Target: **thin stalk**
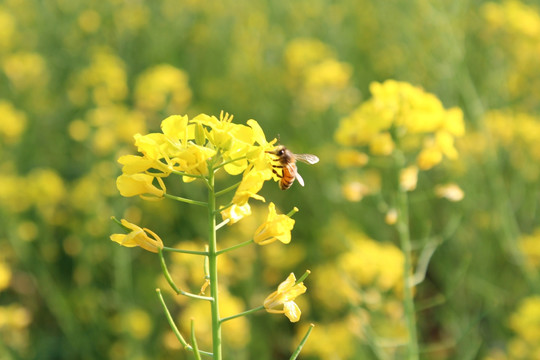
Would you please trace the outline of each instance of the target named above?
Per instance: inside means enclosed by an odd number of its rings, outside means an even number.
[[[248,315],[264,309],[264,307],[263,305],[259,306],[259,307],[245,311],[241,313],[240,313],[221,319],[221,323],[243,316],[247,316]]]
[[[215,193],[215,196],[218,197],[226,193],[235,189],[239,186],[241,182],[237,182],[237,183],[224,189],[219,191]]]
[[[189,177],[202,179],[205,177],[202,175],[190,174],[175,170],[171,170],[172,173],[177,175]]]
[[[230,247],[228,248],[223,249],[216,252],[216,255],[220,255],[227,252],[243,247],[252,243],[253,243],[253,239],[246,241]]]
[[[158,288],[157,287],[156,291],[158,295],[160,302],[161,303],[170,326],[177,338],[185,349],[190,349],[191,347],[186,341],[181,334],[174,321],[167,307],[160,289]]]
[[[305,335],[298,346],[294,353],[291,355],[290,360],[294,360],[297,358],[301,351],[309,336],[315,325],[314,324],[310,324],[310,326]]]
[[[241,156],[241,157],[229,160],[222,163],[218,165],[214,168],[214,172],[215,171],[224,166],[230,163],[232,163],[241,160],[246,159],[246,156]]]
[[[216,231],[218,230],[229,223],[230,221],[230,219],[226,219],[220,223],[216,226]]]
[[[160,289],[158,287],[156,290],[161,304],[164,310],[166,317],[171,328],[173,332],[184,348],[190,351],[194,351],[194,348],[186,342],[176,325],[170,313],[163,297]],[[205,355],[212,357],[213,354],[209,352],[199,350],[199,353]]]
[[[160,262],[162,270],[163,273],[167,281],[173,290],[178,294],[179,294],[192,298],[196,299],[209,301],[213,302],[213,298],[205,296],[197,295],[184,291],[177,287],[177,286],[174,282],[170,274],[166,265],[164,257],[161,249],[159,247],[158,250],[158,254],[160,258]]]
[[[213,299],[211,303],[212,329],[212,338],[214,359],[218,360],[222,360],[221,335],[221,324],[219,312],[218,283],[217,247],[215,214],[216,210],[215,194],[214,189],[214,170],[209,163],[208,180],[209,189],[208,194],[208,224],[209,236],[208,259],[211,295]]]
[[[164,193],[164,195],[163,196],[177,201],[184,202],[189,204],[201,206],[206,207],[207,205],[207,203],[195,200],[184,198],[168,194],[169,193]]]
[[[409,333],[408,350],[408,355],[407,359],[412,360],[418,360],[419,356],[416,322],[416,317],[413,293],[413,286],[411,280],[412,269],[411,252],[411,244],[409,227],[408,208],[408,199],[407,192],[403,190],[398,190],[397,203],[398,213],[398,217],[396,226],[398,231],[401,247],[404,257],[403,280],[404,278],[404,308],[407,328]]]
[[[193,352],[196,360],[201,360],[201,356],[196,339],[194,325],[194,320],[192,317],[191,322],[191,341],[193,345]]]
[[[163,249],[162,250],[171,252],[175,252],[188,254],[197,255],[207,256],[208,254],[209,253],[205,251],[187,250],[174,248],[168,247],[163,247]]]

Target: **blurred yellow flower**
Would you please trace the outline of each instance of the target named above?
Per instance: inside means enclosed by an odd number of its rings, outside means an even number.
[[[416,189],[418,176],[418,167],[417,167],[413,165],[401,170],[400,175],[400,188],[405,191],[412,191]]]
[[[275,208],[275,204],[271,202],[268,207],[268,216],[266,221],[258,227],[253,238],[254,242],[260,245],[265,245],[278,240],[287,245],[291,240],[291,231],[294,226],[295,221],[288,216],[283,214],[278,215]]]
[[[445,109],[439,99],[420,88],[407,83],[392,80],[388,80],[383,83],[375,82],[369,85],[373,97],[362,104],[348,116],[342,119],[335,135],[336,142],[346,146],[368,147],[371,154],[381,156],[388,156],[394,153],[396,148],[411,157],[417,156],[417,162],[420,170],[428,170],[442,161],[444,156],[450,159],[457,159],[457,151],[454,146],[454,139],[464,135],[464,125],[462,111],[457,108]]]
[[[291,273],[286,280],[279,285],[277,290],[268,296],[264,301],[264,306],[269,313],[285,314],[291,322],[295,322],[299,321],[301,315],[301,311],[297,304],[294,301],[295,298],[306,292],[307,289],[302,282],[296,284],[296,279],[293,273]]]
[[[528,235],[523,235],[519,241],[519,247],[523,254],[527,263],[527,265],[533,269],[537,269],[540,268],[540,230],[538,227],[532,234]]]
[[[390,155],[394,151],[395,145],[389,132],[382,132],[382,133],[376,134],[371,141],[369,145],[370,152],[374,155],[386,156]]]
[[[188,75],[180,69],[168,64],[160,64],[146,70],[137,78],[135,88],[135,102],[137,107],[141,109],[155,112],[162,111],[169,113],[180,113],[185,111],[188,105],[191,100],[192,94],[188,84]]]
[[[442,185],[437,185],[435,188],[435,193],[438,197],[445,198],[451,201],[456,202],[461,201],[465,195],[463,191],[457,184],[453,183]]]
[[[101,22],[101,18],[98,12],[94,10],[84,10],[79,16],[77,20],[79,26],[84,32],[89,33],[95,33],[99,29]]]
[[[395,208],[391,208],[386,212],[385,219],[385,223],[389,225],[393,225],[397,222],[398,214],[396,209]]]
[[[3,119],[0,122],[0,135],[6,143],[12,143],[18,140],[22,133],[25,129],[27,120],[26,116],[23,112],[18,110],[9,102],[0,98],[0,119]]]
[[[31,52],[19,52],[11,54],[4,59],[3,64],[3,69],[6,75],[13,85],[16,90],[24,90],[47,85],[49,78],[49,73],[44,59],[40,54]]]
[[[341,168],[354,167],[361,167],[367,164],[369,157],[364,153],[350,149],[345,150],[341,150],[337,152],[337,166]]]
[[[540,353],[540,296],[534,295],[523,299],[514,313],[510,316],[509,321],[510,328],[516,333],[516,337],[511,340],[508,345],[509,355],[511,359],[531,359],[536,358],[536,355]]]
[[[95,51],[92,55],[90,65],[71,78],[71,85],[68,91],[68,96],[73,103],[80,106],[88,103],[88,92],[91,92],[93,102],[98,105],[109,105],[124,100],[128,93],[127,80],[127,76],[124,62],[109,50],[103,48]]]
[[[0,261],[0,292],[1,292],[8,287],[11,281],[12,273],[10,267],[5,263]]]
[[[111,240],[118,243],[123,246],[130,247],[134,247],[139,246],[144,249],[151,252],[156,253],[158,252],[158,248],[163,248],[163,243],[159,236],[150,230],[145,228],[141,228],[138,226],[129,222],[124,219],[121,220],[122,225],[132,231],[127,234],[114,234],[110,236]],[[149,233],[152,237],[148,236]]]
[[[428,170],[441,162],[443,158],[442,152],[438,149],[434,147],[429,147],[421,150],[417,158],[417,162],[418,166],[421,170]]]
[[[2,30],[0,33],[0,50],[8,49],[11,47],[13,40],[13,36],[16,31],[16,20],[9,11],[0,8],[0,27]]]

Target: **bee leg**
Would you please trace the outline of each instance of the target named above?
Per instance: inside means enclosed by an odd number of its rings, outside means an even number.
[[[283,176],[282,172],[281,174],[277,171],[274,169],[272,169],[272,172],[277,176],[280,178],[284,177]]]

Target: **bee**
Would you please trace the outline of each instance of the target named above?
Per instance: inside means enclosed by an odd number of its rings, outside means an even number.
[[[296,160],[310,164],[314,164],[320,161],[317,156],[310,154],[294,154],[284,146],[280,145],[273,151],[267,152],[277,156],[276,160],[280,165],[274,165],[273,173],[280,177],[279,186],[281,190],[286,190],[290,188],[296,178],[301,186],[304,186],[304,180],[297,171]],[[281,169],[281,173],[277,170],[275,169]]]

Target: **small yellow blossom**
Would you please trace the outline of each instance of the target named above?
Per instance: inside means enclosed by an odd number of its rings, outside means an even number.
[[[79,26],[84,32],[89,33],[95,33],[99,28],[101,23],[101,19],[100,15],[97,11],[91,10],[86,10],[80,14],[77,20]]]
[[[275,208],[275,204],[271,202],[268,208],[269,213],[266,221],[255,230],[254,242],[260,245],[265,245],[278,240],[287,245],[291,240],[291,231],[294,226],[295,221],[288,216],[283,214],[278,215]]]
[[[393,151],[395,146],[390,134],[387,132],[377,134],[371,141],[370,144],[370,152],[374,155],[389,156]]]
[[[143,110],[158,111],[165,110],[170,113],[177,113],[185,110],[191,100],[192,94],[188,84],[188,77],[186,73],[180,69],[168,64],[160,64],[146,70],[137,78],[135,88],[135,101],[137,106]]]
[[[435,193],[438,197],[445,198],[451,201],[456,202],[460,201],[464,198],[464,194],[465,195],[463,191],[458,185],[454,183],[450,183],[450,184],[443,185],[439,185],[435,187]]]
[[[237,222],[243,218],[247,216],[251,215],[251,209],[250,204],[246,203],[242,206],[235,204],[221,211],[221,214],[224,220],[229,220],[229,226]]]
[[[139,173],[129,175],[125,174],[118,176],[116,183],[118,188],[122,196],[127,197],[150,194],[159,198],[164,196],[164,190],[159,189],[152,184],[154,177],[150,175]]]
[[[123,219],[121,221],[122,225],[132,231],[127,234],[114,234],[110,236],[111,240],[116,242],[123,246],[130,247],[134,247],[139,246],[144,249],[151,252],[157,253],[159,248],[163,249],[163,243],[159,236],[150,230],[145,228],[142,228]],[[152,237],[148,236],[149,233]]]
[[[528,266],[533,269],[537,269],[540,268],[540,229],[538,228],[531,234],[523,235],[519,242],[519,247],[521,251],[522,251]]]
[[[0,121],[0,135],[2,140],[5,140],[6,143],[10,143],[14,142],[19,139],[19,138],[26,127],[27,119],[25,113],[16,109],[11,103],[5,100],[0,100],[0,117],[3,121]]]
[[[11,82],[16,90],[23,90],[30,89],[34,87],[44,86],[48,82],[49,76],[47,65],[44,58],[40,54],[31,52],[21,52],[8,55],[4,60],[2,67],[7,77]],[[39,78],[39,82],[35,80]]]
[[[413,165],[401,170],[400,175],[400,186],[402,190],[407,191],[411,191],[415,190],[417,184],[418,174],[418,169],[417,167]]]
[[[122,172],[126,175],[130,175],[146,171],[147,170],[157,163],[157,162],[151,159],[144,157],[133,155],[124,155],[119,158],[118,162],[123,165]]]
[[[342,185],[342,193],[345,199],[352,202],[358,202],[362,200],[365,196],[371,193],[370,188],[365,183],[358,181],[349,181]]]
[[[268,296],[264,301],[264,306],[269,313],[285,314],[291,322],[295,322],[299,321],[301,315],[301,311],[297,304],[294,301],[295,298],[306,292],[307,289],[302,282],[296,284],[296,279],[293,273],[291,273],[286,280],[279,285],[277,290]]]
[[[364,153],[355,150],[349,149],[347,150],[342,150],[337,153],[337,166],[341,168],[354,167],[361,167],[367,164],[369,157]]]
[[[7,263],[1,262],[0,263],[0,292],[7,288],[9,285],[11,281],[12,276],[12,272],[10,268]]]
[[[248,213],[247,208],[245,206],[250,198],[262,201],[265,201],[264,197],[257,194],[262,187],[265,181],[271,179],[271,172],[263,171],[259,171],[253,168],[246,171],[240,184],[232,200],[233,204],[236,205],[236,209],[243,209],[245,210],[238,213]],[[232,213],[225,211],[221,213],[224,219],[229,218],[226,216]]]
[[[428,170],[441,162],[443,158],[440,150],[434,147],[424,148],[419,154],[417,158],[417,162],[418,166],[421,170]]]
[[[392,208],[388,210],[385,216],[385,221],[388,225],[392,225],[396,223],[397,222],[398,214],[396,209],[394,208]]]

